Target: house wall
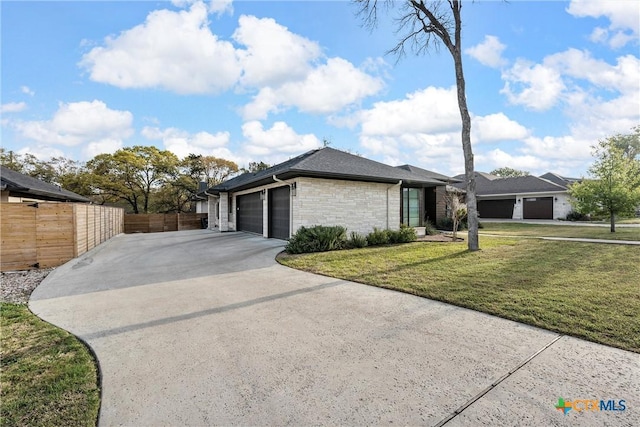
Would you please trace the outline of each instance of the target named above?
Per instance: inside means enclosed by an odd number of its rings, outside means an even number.
[[[9,190],[4,190],[0,191],[0,202],[8,202],[9,196]]]
[[[568,213],[571,212],[572,208],[569,195],[566,193],[522,193],[520,194],[516,194],[516,201],[513,214],[513,219],[523,219],[523,204],[522,199],[526,197],[554,197],[553,214],[554,219],[565,219]],[[516,202],[521,199],[520,203]]]
[[[401,221],[400,214],[400,195],[400,185],[312,178],[297,178],[297,195],[292,198],[292,228],[294,232],[302,226],[325,225],[340,225],[346,227],[349,232],[353,231],[364,234],[371,232],[374,227],[382,229],[398,229]]]
[[[446,199],[445,201],[446,187],[444,186],[437,186],[436,189],[436,216],[435,221],[442,219],[446,217]]]

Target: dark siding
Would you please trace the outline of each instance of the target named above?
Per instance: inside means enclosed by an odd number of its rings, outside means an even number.
[[[480,218],[494,218],[509,219],[513,218],[513,214],[515,199],[504,199],[500,200],[478,200],[478,212]]]
[[[540,198],[523,198],[523,219],[553,219],[553,197],[544,197]]]
[[[260,197],[260,192],[237,196],[237,229],[241,231],[246,231],[261,234],[263,233],[263,203]]]
[[[286,240],[289,239],[290,225],[290,190],[289,186],[284,186],[269,190],[269,237]]]

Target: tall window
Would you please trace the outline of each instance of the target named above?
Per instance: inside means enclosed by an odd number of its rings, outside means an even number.
[[[413,227],[420,226],[420,189],[412,188],[403,188],[402,192],[403,214],[403,224]]]

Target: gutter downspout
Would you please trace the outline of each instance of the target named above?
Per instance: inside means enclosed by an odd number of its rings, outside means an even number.
[[[208,193],[207,189],[206,191],[205,189],[204,193],[206,196],[215,197],[216,197],[216,195]],[[206,199],[202,197],[203,198],[199,197],[196,193],[196,197],[205,200],[207,200],[207,214],[209,210],[208,209],[209,202],[208,201],[208,197]],[[216,219],[220,218],[221,216],[219,211],[220,207],[220,203],[218,203],[218,207],[217,217]],[[218,223],[218,228],[220,228],[219,225]],[[215,223],[215,218],[214,220],[214,225]],[[218,197],[219,199],[219,194]]]
[[[289,185],[290,189],[290,199],[289,220],[289,236],[293,235],[292,231],[293,223],[293,196],[291,193],[291,184],[287,183],[287,182],[280,179],[274,174],[275,175],[272,175],[273,180],[280,183]]]
[[[400,186],[402,185],[403,181],[399,180],[400,181],[396,184],[392,185],[387,188],[386,195],[386,228],[389,229],[389,215],[390,217],[389,208],[389,190],[390,190],[395,187]]]

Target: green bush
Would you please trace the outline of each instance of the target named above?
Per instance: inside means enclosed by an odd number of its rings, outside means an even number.
[[[389,238],[389,243],[407,243],[415,241],[417,239],[417,235],[415,229],[402,224],[399,230],[387,230]]]
[[[350,238],[347,244],[349,248],[362,248],[367,246],[367,237],[356,232],[352,231],[350,234]]]
[[[327,251],[343,249],[347,246],[347,240],[346,229],[341,226],[318,226],[308,227],[300,227],[293,237],[289,241],[285,247],[285,251],[291,254],[295,254]]]
[[[441,230],[452,231],[453,231],[453,221],[451,218],[447,217],[448,218],[441,218],[437,223],[437,228]],[[458,231],[467,229],[467,224],[466,220],[464,220],[459,223],[458,227]]]
[[[367,235],[366,239],[369,246],[384,245],[390,243],[389,230],[380,230],[374,227],[373,231]]]
[[[572,210],[572,211],[567,214],[566,219],[568,221],[587,221],[590,219],[589,216]]]
[[[426,221],[424,225],[425,229],[425,234],[428,235],[434,235],[438,234],[438,231],[431,221]]]

